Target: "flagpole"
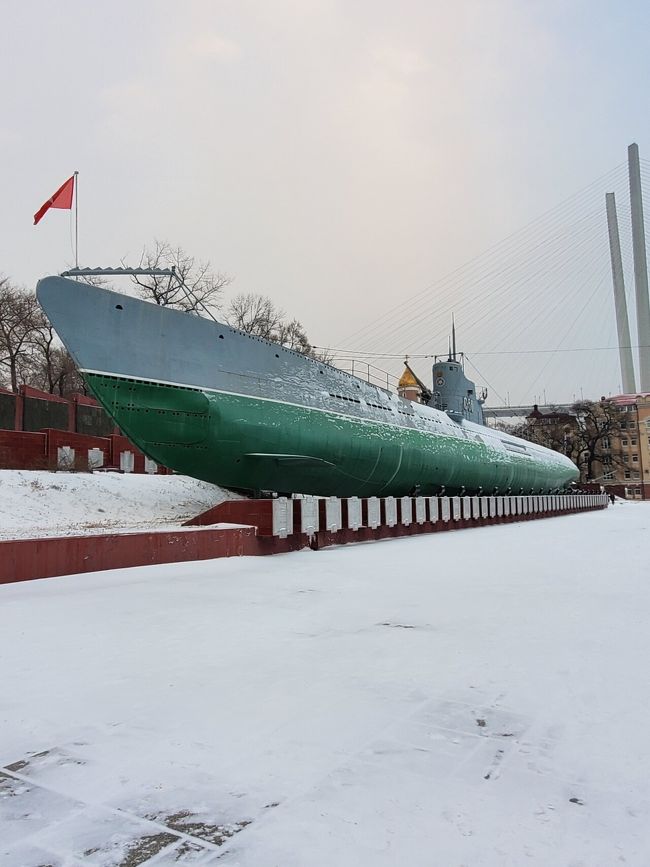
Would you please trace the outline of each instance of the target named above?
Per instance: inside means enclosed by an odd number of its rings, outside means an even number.
[[[79,172],[74,170],[75,186],[75,191],[74,189],[75,197],[75,266],[78,270],[79,265],[78,248],[78,178]]]

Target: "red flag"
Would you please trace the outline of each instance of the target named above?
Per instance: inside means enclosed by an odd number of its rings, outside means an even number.
[[[73,175],[55,192],[53,196],[44,203],[34,216],[34,225],[36,225],[50,208],[68,209],[72,208],[74,185],[74,180],[75,176]]]

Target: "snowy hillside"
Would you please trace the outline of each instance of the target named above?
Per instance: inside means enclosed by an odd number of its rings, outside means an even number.
[[[216,486],[183,476],[119,474],[115,473],[56,473],[41,471],[0,470],[0,539],[40,537],[46,535],[67,535],[75,533],[100,532],[120,528],[131,529],[178,524],[216,504],[235,495]]]
[[[0,587],[2,710],[0,714],[0,864],[4,867],[221,867],[647,867],[650,862],[650,777],[648,672],[650,600],[647,559],[650,504],[628,502],[600,512],[294,554],[118,570]]]

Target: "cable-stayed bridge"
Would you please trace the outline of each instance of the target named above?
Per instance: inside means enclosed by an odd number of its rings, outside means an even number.
[[[358,358],[399,377],[406,353],[423,382],[430,382],[432,355],[445,353],[453,312],[460,342],[476,385],[488,387],[491,413],[512,414],[514,405],[531,409],[536,396],[544,390],[555,403],[567,404],[576,393],[596,400],[603,394],[622,392],[605,197],[613,192],[618,212],[622,270],[627,304],[631,317],[636,317],[635,281],[627,162],[621,163],[503,240],[446,275],[412,293],[404,292],[398,304],[367,321],[336,344],[346,349],[331,350],[337,366]],[[640,187],[646,202],[650,202],[650,161],[640,159]],[[631,344],[634,355],[640,354],[636,334],[632,334]]]
[[[533,405],[511,406],[483,407],[483,413],[487,424],[491,419],[506,418],[524,418],[530,414],[535,407],[543,414],[559,411],[569,413],[574,404],[554,404],[549,406]]]

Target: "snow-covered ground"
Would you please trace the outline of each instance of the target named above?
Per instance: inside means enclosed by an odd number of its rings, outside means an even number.
[[[650,764],[648,504],[629,503],[596,513],[288,555],[143,568],[1,586],[2,638],[0,649],[0,863],[5,867],[92,865],[238,865],[242,867],[521,867],[528,864],[549,867],[646,867],[650,862]]]
[[[177,525],[224,500],[237,495],[210,484],[179,475],[146,475],[107,473],[80,473],[10,470],[0,470],[0,539],[28,538],[81,533],[98,533],[121,529],[158,528]]]

